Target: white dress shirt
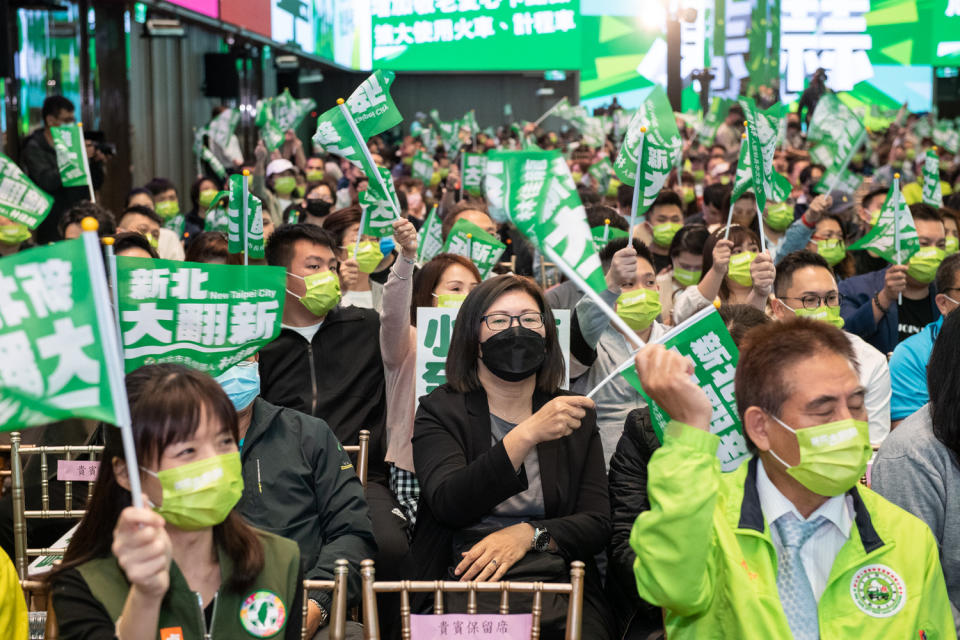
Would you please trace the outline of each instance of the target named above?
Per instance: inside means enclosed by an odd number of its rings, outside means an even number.
[[[762,512],[771,532],[771,537],[778,556],[784,551],[775,522],[778,518],[791,511],[799,521],[814,520],[822,515],[828,522],[820,527],[804,544],[800,550],[801,561],[815,597],[818,602],[826,586],[835,558],[849,537],[854,518],[853,499],[845,494],[830,498],[806,519],[802,517],[795,507],[774,485],[766,474],[762,460],[758,460],[757,469],[757,486]]]

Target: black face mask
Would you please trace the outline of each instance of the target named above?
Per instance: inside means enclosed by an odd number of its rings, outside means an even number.
[[[492,373],[505,381],[514,382],[526,379],[540,370],[545,358],[545,338],[535,331],[518,326],[513,326],[492,336],[481,344],[482,350],[481,360]]]
[[[306,211],[311,215],[317,217],[325,217],[329,212],[333,205],[332,203],[321,199],[313,198],[309,198],[305,200],[306,204]]]

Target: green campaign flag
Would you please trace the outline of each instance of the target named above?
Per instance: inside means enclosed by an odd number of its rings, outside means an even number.
[[[53,198],[47,194],[33,183],[16,164],[4,155],[0,153],[0,215],[16,222],[21,223],[34,230],[47,216],[53,204]]]
[[[485,170],[484,187],[491,214],[499,221],[509,220],[550,259],[568,268],[568,275],[574,274],[596,293],[607,289],[602,267],[593,242],[585,211],[566,162],[559,150],[547,151],[489,151]]]
[[[439,143],[438,135],[431,125],[427,125],[422,128],[420,134],[420,138],[429,154],[434,154]]]
[[[117,257],[117,296],[125,366],[127,373],[145,364],[176,362],[196,368],[216,376],[257,351],[280,334],[287,274],[282,267],[209,264],[127,257]]]
[[[902,264],[907,262],[920,248],[914,221],[900,190],[899,178],[894,178],[882,207],[878,218],[871,230],[849,247],[848,251],[867,249],[882,257],[891,264]]]
[[[776,104],[764,111],[759,111],[751,98],[740,98],[739,102],[748,124],[746,129],[748,146],[754,183],[762,187],[757,194],[759,210],[763,210],[767,200],[773,198],[774,182],[773,158],[786,109],[784,105]]]
[[[123,383],[123,371],[115,322],[98,239],[95,233],[85,232],[83,237],[19,252],[0,259],[0,420],[0,431],[11,431],[71,418],[88,418],[119,426],[129,414]]]
[[[599,161],[590,166],[588,173],[597,183],[597,189],[598,193],[603,194],[607,193],[612,178],[614,174],[614,169],[613,165],[609,159],[605,157]]]
[[[749,144],[745,139],[741,145],[732,194],[732,200],[736,201],[742,194],[748,191],[757,192],[755,185],[756,176],[754,170],[751,149]],[[767,199],[776,202],[785,202],[789,197],[792,190],[792,186],[789,179],[772,169],[772,162],[770,168],[770,175],[769,192],[764,199],[764,204]],[[760,207],[760,196],[758,195],[758,207]],[[761,176],[763,180],[767,178]]]
[[[628,232],[621,229],[605,224],[603,225],[591,228],[591,233],[593,241],[597,251],[601,251],[606,244],[616,239],[628,237]]]
[[[418,247],[417,262],[422,265],[430,260],[442,251],[443,244],[442,231],[442,223],[437,213],[437,205],[434,205],[426,217],[418,233]]]
[[[672,167],[675,155],[682,146],[682,142],[671,107],[663,89],[655,85],[631,120],[624,140],[614,164],[616,173],[621,182],[631,186],[635,185],[638,160],[640,164],[640,198],[637,204],[637,216],[642,215],[657,197]]]
[[[53,139],[61,181],[64,187],[87,186],[90,182],[85,145],[81,126],[77,123],[55,127],[51,127],[51,132]]]
[[[282,94],[273,98],[262,99],[258,102],[255,118],[255,125],[261,129],[261,135],[266,146],[272,151],[283,145],[285,132],[296,128],[317,104],[312,98],[295,99],[285,87]]]
[[[241,117],[238,110],[227,108],[211,120],[204,128],[211,141],[223,148],[228,146]]]
[[[363,211],[363,227],[362,234],[379,237],[377,238],[393,235],[392,223],[397,217],[394,212],[394,203],[397,198],[390,171],[384,168],[377,168],[389,193],[385,195],[374,180],[368,180],[368,188],[360,193],[358,197]]]
[[[486,162],[486,156],[479,153],[463,153],[463,174],[461,178],[463,191],[471,195],[482,195],[483,191],[482,184],[484,170]]]
[[[384,71],[379,69],[361,83],[346,101],[347,106],[361,135],[365,140],[395,126],[401,122],[403,118],[392,98],[389,89],[396,75],[391,71]]]
[[[848,174],[847,168],[853,156],[866,137],[866,129],[861,118],[832,92],[822,94],[811,117],[807,138],[812,145],[811,156],[824,163],[826,169],[820,181],[815,186],[815,190],[821,193],[846,187],[854,181]]]
[[[506,246],[495,237],[468,220],[461,218],[452,227],[442,248],[442,253],[452,253],[470,258],[475,264],[481,275],[482,279],[486,279],[496,265]]]
[[[247,191],[247,200],[244,207],[243,196],[246,177],[239,174],[235,174],[230,177],[230,198],[227,208],[228,226],[227,230],[228,240],[228,252],[233,253],[246,252],[248,258],[263,258],[265,254],[264,249],[262,206],[261,200]],[[246,239],[243,230],[246,215]]]
[[[954,124],[942,120],[932,129],[931,134],[935,144],[954,154],[960,152],[960,133]]]
[[[739,354],[738,350],[717,310],[711,305],[696,314],[670,331],[657,341],[669,350],[675,351],[688,358],[694,365],[694,376],[698,385],[705,391],[713,407],[709,431],[721,439],[717,455],[723,471],[727,472],[735,469],[750,456],[737,410],[734,388],[734,380]],[[653,427],[658,438],[662,444],[666,427],[671,417],[647,396],[642,388],[632,359],[623,371],[623,375],[648,403]]]
[[[714,96],[712,99],[711,104],[705,117],[700,126],[698,134],[702,143],[706,145],[712,144],[720,124],[725,120],[730,108],[736,102],[730,99]],[[718,40],[726,39],[721,36]]]
[[[936,149],[926,151],[925,162],[922,171],[922,199],[923,203],[939,208],[943,206],[939,166],[939,159]]]
[[[423,181],[425,185],[429,185],[434,173],[434,162],[432,156],[426,152],[418,150],[415,154],[411,166],[411,174],[414,179],[419,179]]]

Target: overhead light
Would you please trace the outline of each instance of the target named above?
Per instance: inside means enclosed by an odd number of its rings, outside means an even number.
[[[555,94],[554,88],[550,87],[542,87],[537,90],[536,94],[538,97],[551,96]]]
[[[185,28],[179,20],[173,19],[153,18],[146,21],[146,34],[151,37],[183,37],[185,34]]]
[[[275,66],[279,69],[295,69],[299,68],[299,60],[297,56],[293,55],[279,55],[275,57]]]
[[[306,74],[300,76],[299,81],[300,84],[314,84],[323,82],[325,76],[320,72],[316,72],[314,73]]]

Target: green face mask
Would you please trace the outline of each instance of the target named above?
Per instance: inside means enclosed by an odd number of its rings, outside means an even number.
[[[437,299],[436,307],[440,308],[460,308],[466,298],[466,294],[451,293],[449,294],[433,294]]]
[[[674,264],[673,273],[673,278],[685,287],[688,287],[699,283],[702,275],[702,270],[697,270],[693,271],[684,269]]]
[[[155,204],[155,212],[165,221],[172,219],[174,217],[180,213],[178,201],[176,200],[167,200]]]
[[[216,196],[218,191],[214,189],[204,189],[199,192],[198,202],[200,206],[206,209],[210,206]]]
[[[794,220],[794,207],[788,203],[784,202],[780,203],[772,203],[768,206],[765,221],[770,228],[778,232],[786,230]]]
[[[909,148],[905,149],[905,157],[906,159],[911,161],[915,159],[916,157],[916,149],[911,147],[912,148]]]
[[[705,177],[705,172],[703,169],[699,169],[692,172],[695,179],[698,183],[703,181]]]
[[[746,287],[753,287],[753,282],[750,267],[753,261],[758,256],[757,252],[743,251],[739,253],[731,256],[728,266],[728,276],[731,280],[740,285]]]
[[[835,238],[834,239],[816,240],[817,249],[817,253],[827,261],[828,265],[832,267],[844,259],[846,255],[846,249],[842,240]]]
[[[616,302],[616,314],[621,317],[629,327],[635,331],[643,331],[648,328],[661,311],[661,306],[658,291],[642,288],[636,290],[624,292],[619,296]]]
[[[159,479],[162,489],[162,504],[153,508],[169,524],[188,531],[203,529],[217,525],[223,522],[240,499],[243,489],[240,457],[238,451],[208,458],[155,473],[146,469],[142,471]]]
[[[378,242],[368,241],[361,241],[357,248],[356,257],[359,269],[362,273],[371,274],[383,259],[384,255],[380,250]],[[356,243],[351,243],[344,248],[352,257]]]
[[[324,177],[324,170],[315,169],[306,171],[306,180],[309,182],[316,182],[321,181]]]
[[[945,240],[945,255],[952,255],[960,251],[960,238],[953,236],[947,236]]]
[[[942,249],[930,246],[932,247],[922,247],[909,259],[908,266],[907,275],[924,284],[928,284],[934,280],[937,269],[946,256],[946,252]]]
[[[31,233],[28,227],[20,223],[16,223],[12,225],[6,225],[0,226],[0,244],[9,245],[18,245],[25,241],[31,237]]]
[[[828,323],[839,329],[843,328],[845,321],[841,316],[840,306],[832,307],[825,304],[813,309],[809,309],[802,307],[795,309],[783,303],[785,307],[793,312],[797,317],[804,317]]]
[[[771,449],[770,454],[786,467],[787,473],[811,491],[819,495],[833,497],[844,493],[856,484],[865,472],[872,450],[870,445],[868,422],[851,419],[795,430],[774,416],[778,423],[797,437],[800,453],[800,464],[790,467]]]
[[[155,249],[158,249],[159,241],[158,237],[149,233],[144,236],[147,240],[150,246]]]
[[[692,187],[684,187],[682,197],[684,204],[688,205],[696,200],[696,193]]]
[[[654,242],[661,247],[669,247],[675,235],[684,226],[680,223],[675,223],[669,222],[653,226],[652,231]]]
[[[302,279],[306,287],[306,293],[301,297],[294,294],[287,289],[287,292],[299,298],[300,302],[313,314],[319,317],[323,317],[338,304],[341,298],[341,292],[339,279],[336,273],[331,270],[303,277],[293,274],[288,274],[294,277]]]
[[[273,183],[275,194],[282,196],[287,196],[292,193],[296,186],[296,179],[292,176],[278,176]]]

